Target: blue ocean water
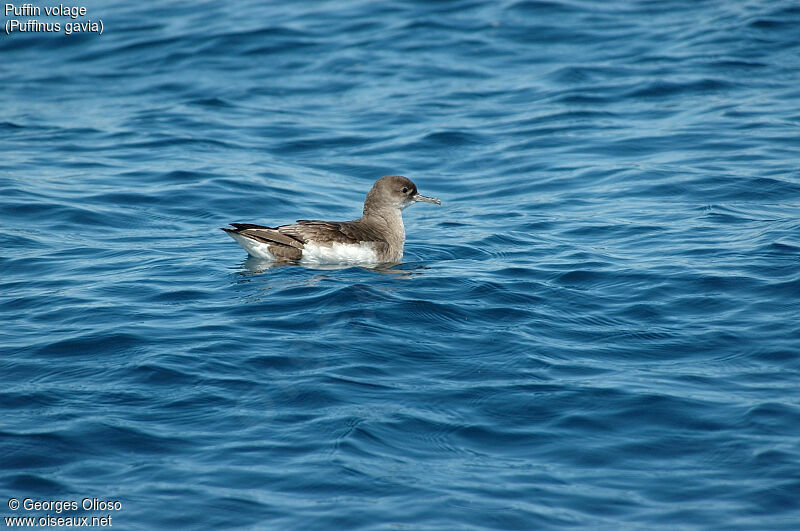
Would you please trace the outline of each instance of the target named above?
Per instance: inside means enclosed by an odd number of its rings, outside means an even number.
[[[796,1],[702,1],[473,0],[364,2],[85,2],[86,20],[103,21],[103,33],[17,33],[0,36],[0,250],[0,514],[7,516],[112,516],[116,528],[411,529],[674,528],[697,529],[798,529],[800,516],[800,9]],[[405,262],[389,269],[270,267],[252,260],[218,228],[232,222],[287,223],[297,219],[353,219],[374,179],[386,174],[405,174],[445,205],[417,205],[406,210]],[[8,509],[9,500],[119,500],[121,510]]]

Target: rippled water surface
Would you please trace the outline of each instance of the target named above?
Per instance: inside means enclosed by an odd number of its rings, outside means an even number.
[[[9,510],[6,500],[120,500],[121,511],[68,511],[61,516],[111,516],[118,528],[420,529],[631,528],[798,529],[800,512],[800,9],[794,1],[451,1],[436,2],[87,2],[88,19],[104,21],[104,34],[0,34],[0,351],[0,513],[4,516],[56,516],[55,510]],[[230,222],[285,223],[298,219],[352,219],[375,178],[403,174],[444,206],[420,204],[405,211],[407,238],[404,262],[389,269],[273,267],[254,261],[218,228]]]

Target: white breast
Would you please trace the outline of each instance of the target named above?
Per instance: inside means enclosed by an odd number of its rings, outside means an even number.
[[[300,263],[305,264],[325,265],[342,264],[378,264],[377,256],[372,243],[347,244],[341,243],[334,243],[330,245],[322,245],[310,242],[303,247]],[[229,233],[250,255],[258,259],[271,261],[275,259],[269,249],[269,245],[235,233]]]
[[[321,245],[311,242],[304,245],[300,262],[304,264],[349,264],[378,263],[377,256],[374,250],[373,244],[364,242],[357,244],[334,243],[331,245]]]

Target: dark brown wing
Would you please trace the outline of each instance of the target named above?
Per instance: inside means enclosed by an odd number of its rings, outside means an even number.
[[[231,223],[232,226],[239,230],[250,229],[270,229],[271,227],[261,225],[244,223]],[[222,229],[225,230],[231,230],[229,229]]]
[[[242,236],[267,244],[271,253],[278,259],[296,260],[300,258],[305,244],[309,242],[314,242],[319,244],[334,243],[357,244],[361,242],[375,242],[377,252],[383,252],[389,247],[384,238],[377,232],[363,225],[359,220],[343,222],[333,222],[317,220],[299,220],[296,224],[279,226],[274,228],[260,225],[233,223],[234,229],[222,228],[226,232]]]
[[[303,242],[280,231],[281,227],[275,228],[251,224],[241,224],[233,223],[234,229],[224,228],[222,230],[229,233],[238,234],[263,243],[284,245],[298,249],[303,249]]]
[[[359,220],[343,222],[336,222],[316,220],[298,220],[296,224],[277,227],[280,232],[306,243],[312,241],[317,243],[326,242],[336,243],[355,244],[365,241],[378,241],[383,240],[378,234],[364,226]]]
[[[225,228],[221,229],[238,241],[243,238],[253,240],[267,245],[270,253],[278,260],[282,260],[291,261],[300,259],[302,255],[303,243],[289,235],[283,234],[276,228],[252,224],[242,224],[234,223],[232,228]],[[249,248],[241,241],[239,242],[247,249]]]

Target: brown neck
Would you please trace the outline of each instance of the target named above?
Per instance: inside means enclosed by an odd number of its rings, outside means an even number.
[[[364,215],[361,220],[381,235],[389,244],[391,254],[402,255],[405,237],[405,234],[401,211],[395,208],[371,209],[365,208]]]

